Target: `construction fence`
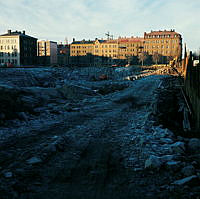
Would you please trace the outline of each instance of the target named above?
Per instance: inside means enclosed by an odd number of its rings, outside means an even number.
[[[200,65],[194,66],[194,65],[192,53],[191,51],[189,56],[186,55],[183,61],[184,79],[184,89],[190,103],[192,111],[192,116],[194,123],[194,131],[199,132],[200,132]]]

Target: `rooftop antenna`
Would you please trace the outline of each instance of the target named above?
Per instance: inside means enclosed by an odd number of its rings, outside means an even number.
[[[104,34],[106,35],[108,40],[109,40],[111,35],[110,35],[109,31],[106,33]]]

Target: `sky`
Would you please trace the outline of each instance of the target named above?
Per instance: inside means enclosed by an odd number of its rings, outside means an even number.
[[[28,35],[38,38],[40,40],[51,40],[59,43],[64,42],[66,37],[71,43],[73,38],[77,40],[88,39],[92,40],[96,38],[106,38],[105,33],[109,31],[115,38],[122,37],[138,36],[140,37],[144,35],[144,32],[149,32],[152,30],[169,30],[174,29],[183,36],[183,43],[186,43],[189,49],[195,51],[199,51],[200,47],[200,27],[199,23],[200,15],[200,0],[115,0],[5,0],[7,1],[0,0],[0,34],[6,33],[9,29],[13,31],[17,30],[20,31],[25,30]]]

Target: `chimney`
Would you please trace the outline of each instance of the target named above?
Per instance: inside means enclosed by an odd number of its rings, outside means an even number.
[[[73,42],[75,42],[75,38],[73,38]]]
[[[8,34],[11,35],[11,30],[8,30]]]
[[[25,30],[23,30],[23,35],[25,35]]]

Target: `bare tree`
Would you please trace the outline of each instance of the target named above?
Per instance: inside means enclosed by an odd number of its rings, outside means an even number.
[[[144,65],[144,61],[148,58],[148,54],[145,52],[141,52],[138,56],[139,60],[142,64],[142,67]]]
[[[158,64],[158,63],[161,59],[161,55],[157,52],[155,52],[152,57],[154,63]]]
[[[168,63],[173,60],[173,56],[167,56],[167,59]]]

